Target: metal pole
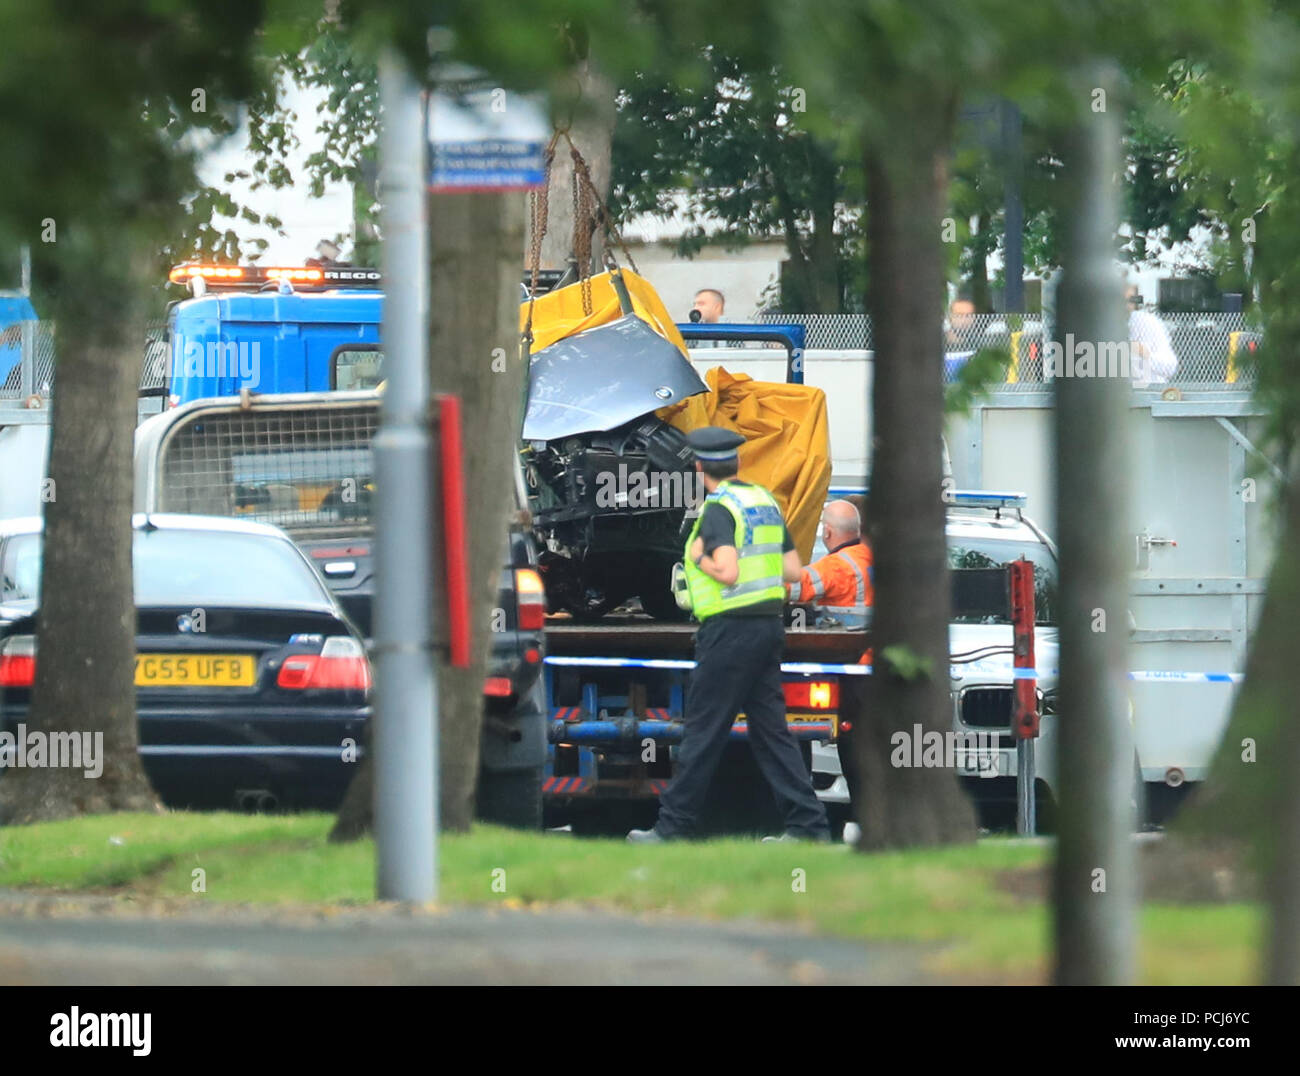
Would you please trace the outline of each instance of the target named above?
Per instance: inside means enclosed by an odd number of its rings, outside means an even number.
[[[24,401],[36,392],[35,323],[25,319],[20,326],[20,400]],[[25,298],[30,298],[32,269],[31,262],[31,247],[24,243],[21,248],[21,273],[20,294]]]
[[[373,738],[374,795],[378,898],[427,903],[437,897],[437,690],[432,640],[433,576],[428,546],[432,533],[428,415],[429,376],[426,358],[428,306],[424,173],[425,136],[420,90],[401,58],[389,50],[380,61],[380,82],[383,111],[381,193],[386,291],[383,328],[386,386],[374,449],[377,496],[376,531],[376,701]]]
[[[1035,739],[1029,738],[1017,740],[1017,833],[1022,836],[1034,836],[1036,832],[1035,779]]]
[[[25,400],[38,391],[36,361],[36,331],[37,323],[30,320],[23,320],[20,324],[21,349],[20,360],[20,399]]]
[[[1024,313],[1023,232],[1024,226],[1021,190],[1023,163],[1022,138],[1022,117],[1018,106],[1008,100],[1001,103],[1001,145],[1004,181],[1004,235],[1005,269],[1004,313]]]
[[[1119,215],[1116,178],[1122,170],[1115,76],[1095,70],[1076,92],[1083,104],[1073,125],[1064,175],[1068,227],[1058,309],[1060,355],[1056,391],[1057,528],[1060,539],[1060,713],[1060,820],[1055,873],[1056,981],[1060,984],[1118,985],[1134,982],[1137,896],[1131,791],[1134,758],[1127,704],[1127,609],[1131,538],[1128,476],[1132,468],[1129,440],[1131,378],[1115,355],[1127,351],[1128,337],[1114,241]],[[1109,103],[1099,112],[1088,107],[1103,92]]]

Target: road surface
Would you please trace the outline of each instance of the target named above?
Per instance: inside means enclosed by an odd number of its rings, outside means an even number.
[[[857,943],[759,923],[703,923],[664,917],[624,917],[602,912],[487,909],[412,910],[397,908],[274,911],[205,905],[191,911],[183,902],[156,902],[138,909],[112,897],[67,898],[0,893],[0,985],[319,985],[334,984],[701,985],[882,984],[927,982],[919,964],[926,950],[913,946]]]

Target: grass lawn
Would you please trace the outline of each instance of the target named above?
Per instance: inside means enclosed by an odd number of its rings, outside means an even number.
[[[1041,875],[1052,854],[1047,846],[991,838],[971,847],[854,856],[841,846],[765,845],[740,840],[650,847],[479,827],[472,834],[447,837],[440,843],[442,900],[454,904],[500,904],[509,907],[595,907],[615,911],[784,922],[847,937],[923,944],[925,968],[955,981],[1038,982],[1047,978],[1050,924]],[[265,816],[174,813],[106,816],[0,830],[0,888],[99,892],[220,902],[358,904],[373,899],[374,847],[370,840],[337,847],[325,842],[332,815]],[[1256,905],[1238,904],[1146,904],[1141,916],[1142,978],[1152,984],[1252,983],[1264,916]],[[206,892],[192,892],[197,868],[202,868]]]

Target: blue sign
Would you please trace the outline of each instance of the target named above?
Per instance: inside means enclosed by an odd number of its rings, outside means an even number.
[[[431,173],[428,183],[430,192],[521,191],[540,187],[545,180],[544,155],[550,132],[545,107],[538,97],[497,88],[479,88],[462,92],[436,90],[430,98],[428,135],[430,144]]]

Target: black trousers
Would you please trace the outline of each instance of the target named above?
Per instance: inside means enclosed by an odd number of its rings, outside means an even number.
[[[704,622],[696,634],[696,664],[687,693],[684,736],[677,755],[673,779],[661,799],[657,830],[663,837],[684,837],[692,834],[737,713],[745,712],[754,758],[783,815],[787,832],[818,838],[829,834],[825,811],[816,795],[797,743],[787,725],[780,665],[784,644],[784,627],[780,616],[739,616],[715,615]]]

